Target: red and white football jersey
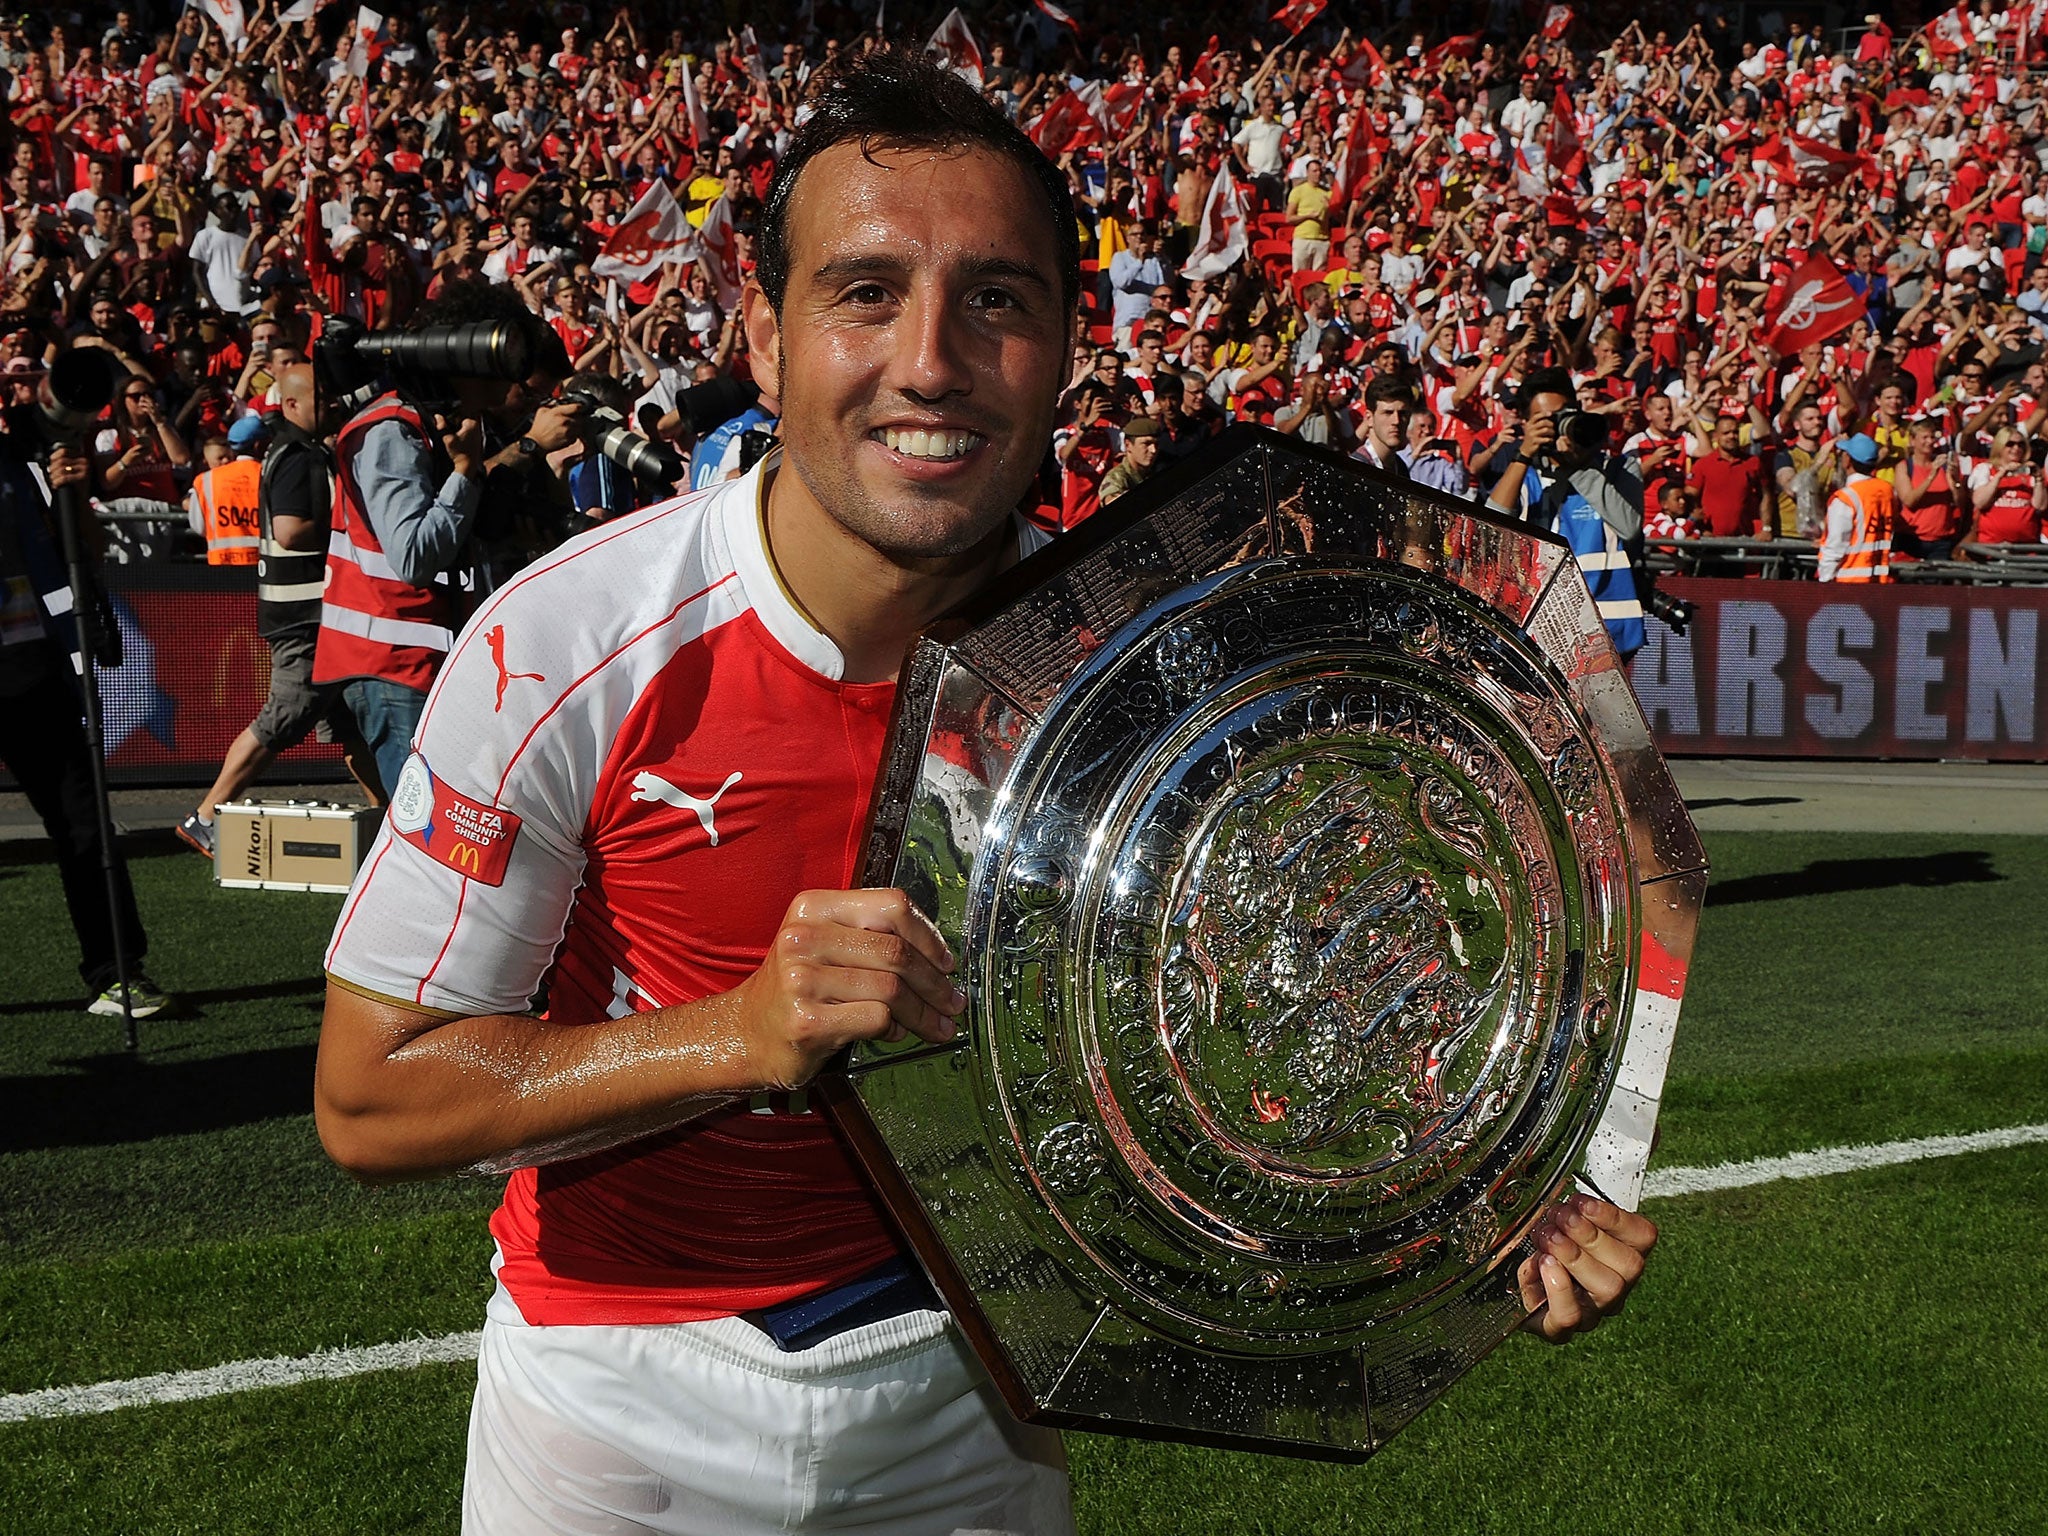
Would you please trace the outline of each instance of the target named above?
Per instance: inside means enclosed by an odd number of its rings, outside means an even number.
[[[542,990],[549,1020],[580,1024],[693,1000],[737,986],[758,967],[792,898],[803,889],[848,887],[857,876],[862,827],[895,693],[894,683],[843,683],[839,651],[801,615],[775,576],[764,542],[761,470],[591,531],[523,573],[486,604],[464,629],[434,687],[386,821],[344,907],[326,963],[339,981],[412,1005],[467,1014],[526,1013]],[[780,1303],[845,1282],[888,1258],[897,1244],[868,1187],[820,1116],[793,1097],[727,1109],[620,1149],[514,1173],[493,1222],[505,1288],[533,1324],[699,1321]]]

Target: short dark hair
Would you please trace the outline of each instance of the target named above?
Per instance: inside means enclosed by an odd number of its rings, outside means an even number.
[[[1383,403],[1393,402],[1401,404],[1404,410],[1414,404],[1414,394],[1405,381],[1393,377],[1383,376],[1374,379],[1367,387],[1364,398],[1368,411]]]
[[[1569,401],[1577,400],[1577,392],[1568,369],[1557,367],[1545,367],[1532,370],[1525,379],[1521,392],[1521,408],[1526,412],[1535,398],[1542,394],[1557,394]]]
[[[823,151],[843,142],[857,142],[865,155],[876,147],[978,148],[1012,160],[1042,192],[1053,229],[1063,304],[1071,311],[1080,294],[1079,230],[1067,179],[1003,112],[957,75],[916,54],[896,49],[877,49],[834,70],[781,161],[759,220],[756,277],[774,309],[780,313],[789,279],[788,215],[794,189],[806,165]]]

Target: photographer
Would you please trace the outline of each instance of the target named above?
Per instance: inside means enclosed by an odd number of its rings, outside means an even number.
[[[1626,461],[1605,451],[1609,428],[1605,417],[1576,408],[1570,375],[1561,369],[1533,369],[1523,387],[1522,408],[1527,417],[1519,440],[1507,454],[1488,502],[1494,510],[1522,517],[1567,539],[1617,651],[1624,661],[1644,644],[1643,608],[1634,572],[1642,551],[1642,484]]]
[[[345,424],[336,440],[336,494],[313,682],[343,685],[342,697],[374,757],[387,794],[403,766],[430,687],[475,596],[485,584],[474,527],[486,477],[524,482],[547,456],[578,441],[582,402],[551,403],[527,414],[532,394],[521,381],[446,372],[434,381],[443,398],[437,408],[392,387]],[[529,357],[547,357],[553,336],[511,290],[485,283],[456,283],[418,313],[409,330],[502,323],[517,331]],[[511,444],[493,453],[489,443],[507,439]],[[504,499],[494,483],[493,505]]]

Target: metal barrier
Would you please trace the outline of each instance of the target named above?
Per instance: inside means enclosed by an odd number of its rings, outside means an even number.
[[[1784,538],[1769,539],[1704,537],[1647,541],[1645,563],[1653,572],[1683,576],[1736,577],[1756,576],[1768,579],[1814,579],[1819,547],[1811,540]]]

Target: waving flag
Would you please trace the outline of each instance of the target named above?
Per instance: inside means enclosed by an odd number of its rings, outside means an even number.
[[[1542,27],[1542,34],[1546,39],[1555,41],[1563,37],[1569,29],[1574,17],[1573,7],[1567,5],[1550,5],[1546,11]]]
[[[1078,35],[1079,29],[1078,24],[1072,16],[1049,0],[1034,0],[1035,7],[1055,23],[1073,30]]]
[[[1220,170],[1209,191],[1203,210],[1196,244],[1182,270],[1182,276],[1209,278],[1221,275],[1242,259],[1247,249],[1247,209],[1243,195],[1226,163]]]
[[[668,262],[692,262],[699,253],[698,237],[665,181],[656,179],[605,243],[590,265],[594,275],[642,281]]]
[[[237,47],[246,31],[246,17],[242,0],[191,0],[192,7],[198,9],[204,17],[218,28],[230,50]]]
[[[1557,91],[1550,116],[1550,132],[1546,156],[1560,179],[1575,184],[1584,173],[1586,161],[1577,127],[1576,112],[1568,92],[1561,85]]]
[[[1540,145],[1530,143],[1516,150],[1514,161],[1516,190],[1523,196],[1535,200],[1541,200],[1548,194],[1549,186],[1547,156]]]
[[[1120,140],[1130,133],[1145,102],[1148,86],[1143,83],[1119,82],[1101,89],[1098,116],[1109,139]]]
[[[1361,38],[1356,49],[1339,71],[1340,77],[1353,89],[1376,89],[1388,83],[1390,76],[1384,57],[1369,38]]]
[[[368,8],[360,6],[352,34],[353,39],[347,59],[346,72],[366,80],[374,63],[381,55],[387,35],[384,15]]]
[[[702,101],[695,74],[686,66],[683,71],[682,90],[693,150],[700,150],[712,140],[713,132]]]
[[[1781,355],[1794,354],[1807,345],[1824,342],[1848,328],[1866,309],[1839,269],[1824,255],[1816,254],[1771,288],[1765,302],[1766,324],[1755,333],[1755,339]]]
[[[1211,35],[1204,50],[1187,72],[1176,94],[1177,104],[1189,105],[1200,100],[1214,85],[1214,61],[1219,48],[1219,37]]]
[[[1272,20],[1282,26],[1290,38],[1297,35],[1314,21],[1327,6],[1329,0],[1283,0],[1280,8],[1273,13]]]
[[[1861,152],[1844,150],[1804,135],[1785,134],[1774,136],[1759,143],[1752,152],[1751,162],[1769,167],[1780,180],[1807,188],[1834,185],[1856,176],[1866,175],[1876,167],[1872,157]]]
[[[1096,142],[1103,134],[1093,101],[1070,89],[1053,100],[1029,131],[1029,136],[1042,152],[1053,159]],[[1100,99],[1099,87],[1090,82],[1090,90],[1096,102]]]
[[[1451,58],[1467,61],[1471,60],[1478,50],[1479,34],[1468,34],[1453,37],[1431,49],[1424,56],[1425,69],[1431,73],[1440,73]]]
[[[982,54],[960,10],[955,6],[942,20],[926,47],[927,54],[938,54],[945,66],[978,88],[983,84]]]
[[[279,20],[282,25],[290,25],[312,19],[323,0],[292,0],[292,3],[280,12]]]
[[[743,287],[736,235],[731,218],[730,199],[721,195],[712,201],[699,231],[700,255],[712,281],[715,297],[721,309],[731,313],[740,303]]]

